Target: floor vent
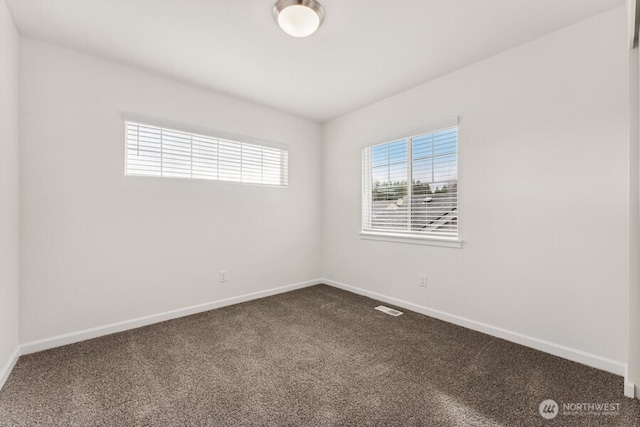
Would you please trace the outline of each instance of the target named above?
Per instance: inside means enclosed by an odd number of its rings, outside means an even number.
[[[394,316],[398,316],[402,314],[404,314],[403,313],[397,310],[384,306],[380,305],[382,306],[375,307],[375,309],[383,312],[390,315]]]

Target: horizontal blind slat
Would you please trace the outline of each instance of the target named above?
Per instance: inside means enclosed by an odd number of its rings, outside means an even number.
[[[288,153],[286,149],[236,141],[164,127],[138,123],[125,119],[126,137],[126,173],[133,175],[183,177],[268,185],[288,186]]]

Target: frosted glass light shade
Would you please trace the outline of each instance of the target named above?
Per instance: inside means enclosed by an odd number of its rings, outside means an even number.
[[[319,3],[314,0],[279,0],[274,6],[273,13],[280,27],[288,34],[294,37],[306,37],[314,33],[322,23],[324,18],[324,11]]]

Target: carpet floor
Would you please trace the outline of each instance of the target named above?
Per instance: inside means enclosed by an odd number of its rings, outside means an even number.
[[[0,393],[0,426],[454,426],[640,426],[640,401],[623,397],[623,378],[409,311],[396,318],[373,309],[379,303],[371,299],[323,285],[308,288],[198,314],[21,357]],[[548,420],[539,415],[540,403],[549,398],[560,404],[556,417]],[[607,408],[576,405],[587,403],[610,404]]]

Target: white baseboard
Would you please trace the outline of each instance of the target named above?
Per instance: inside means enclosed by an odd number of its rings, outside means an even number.
[[[18,360],[21,354],[20,346],[16,346],[16,348],[7,361],[0,369],[0,391],[5,383]]]
[[[20,354],[29,354],[111,334],[141,327],[173,319],[203,312],[248,301],[283,293],[323,283],[318,279],[307,281],[224,299],[156,314],[120,322],[61,335],[25,343],[20,346]]]
[[[621,376],[626,374],[626,365],[621,362],[533,337],[455,315],[388,296],[325,278],[323,283],[354,293],[365,296],[432,317],[522,345],[573,361]]]
[[[631,398],[635,398],[635,384],[629,381],[625,378],[624,387],[624,395],[627,397]]]

